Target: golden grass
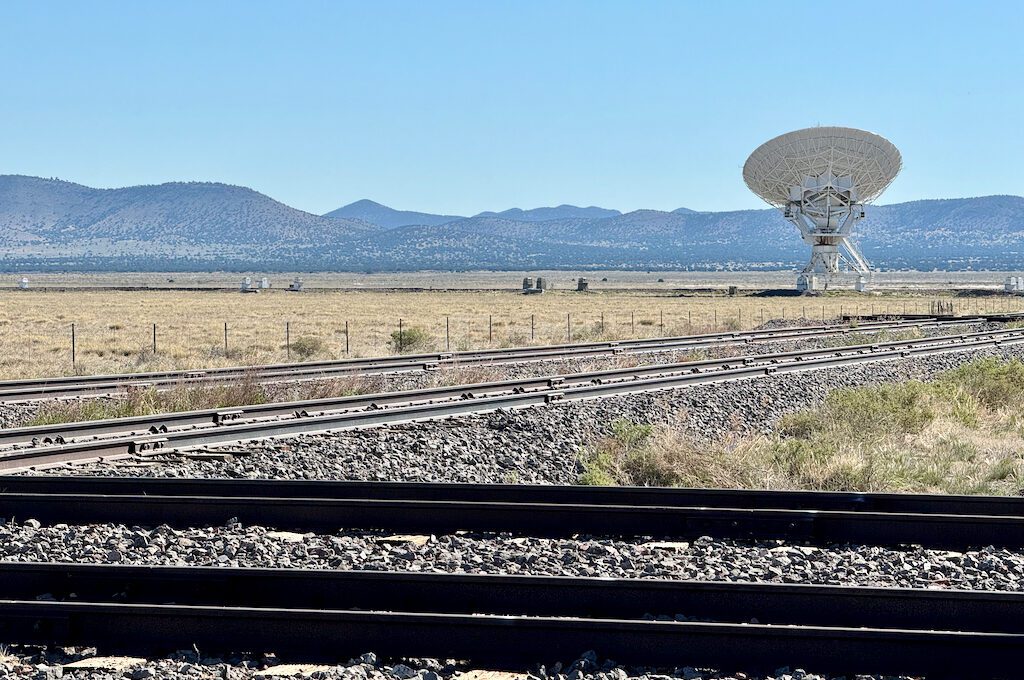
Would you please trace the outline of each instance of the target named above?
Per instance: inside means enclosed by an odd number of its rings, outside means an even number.
[[[285,340],[287,322],[293,349],[290,360],[345,357],[347,324],[350,357],[392,353],[392,336],[400,325],[422,332],[418,349],[468,349],[591,340],[684,334],[753,327],[774,318],[830,319],[844,313],[927,311],[928,297],[891,294],[876,296],[838,294],[815,298],[766,298],[705,293],[683,294],[670,291],[619,290],[578,293],[562,290],[527,297],[512,291],[374,291],[328,290],[296,294],[274,289],[251,296],[224,290],[20,290],[0,289],[0,379],[77,373],[88,374],[282,362],[288,359]],[[76,331],[76,367],[71,366],[70,338],[72,322]],[[1005,308],[1004,300],[984,300],[980,307]],[[157,324],[157,352],[152,353],[152,325]],[[961,311],[971,311],[980,304],[962,303]],[[224,348],[224,323],[228,325],[228,346]]]

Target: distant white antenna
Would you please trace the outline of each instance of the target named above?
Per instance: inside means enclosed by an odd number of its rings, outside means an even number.
[[[796,282],[799,290],[820,290],[836,279],[843,267],[858,274],[858,289],[863,290],[871,273],[870,266],[851,240],[852,228],[864,215],[864,205],[878,197],[899,173],[902,165],[901,155],[895,146],[881,136],[858,129],[839,127],[815,127],[787,133],[764,143],[751,154],[743,168],[744,181],[753,192],[770,204],[782,209],[784,216],[798,228],[804,241],[811,246],[811,258]]]

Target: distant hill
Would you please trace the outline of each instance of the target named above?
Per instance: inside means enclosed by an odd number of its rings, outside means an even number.
[[[570,219],[596,219],[621,215],[620,211],[591,206],[587,208],[564,204],[556,207],[544,207],[525,210],[518,208],[513,208],[500,212],[482,212],[475,217],[497,217],[520,221],[533,222]]]
[[[215,259],[219,254],[248,255],[257,251],[270,256],[276,251],[301,250],[316,240],[338,241],[363,236],[376,230],[375,226],[356,220],[330,219],[297,210],[248,188],[216,183],[189,182],[111,189],[95,189],[65,181],[21,176],[0,176],[0,232],[6,253],[23,254],[58,252],[99,257],[110,256],[178,253]]]
[[[716,212],[638,210],[623,214],[613,210],[567,206],[486,213],[467,218],[395,210],[363,200],[322,217],[296,210],[248,188],[212,183],[180,183],[102,190],[62,181],[18,176],[0,176],[0,270],[64,269],[183,270],[189,269],[342,270],[489,269],[776,269],[803,266],[808,254],[795,229],[774,209]],[[870,206],[855,235],[871,263],[882,268],[951,269],[1024,269],[1024,197],[990,196]]]
[[[359,220],[388,229],[405,226],[416,225],[432,226],[460,219],[458,216],[440,215],[420,212],[396,210],[367,199],[363,199],[347,205],[325,214],[324,217],[335,218],[354,219]]]

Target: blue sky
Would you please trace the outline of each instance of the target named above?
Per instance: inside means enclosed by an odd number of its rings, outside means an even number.
[[[102,187],[196,179],[251,186],[297,208],[321,213],[365,196],[399,208],[451,213],[569,203],[619,208],[726,210],[761,206],[739,176],[746,156],[765,139],[789,130],[822,123],[873,129],[891,139],[904,153],[904,171],[880,202],[1024,192],[1024,4],[1016,1],[807,3],[795,2],[350,2],[334,1],[12,2],[0,6],[0,172],[52,176]]]

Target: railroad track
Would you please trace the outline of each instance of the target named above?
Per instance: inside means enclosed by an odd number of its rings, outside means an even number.
[[[117,434],[126,435],[159,434],[181,428],[239,424],[262,419],[301,416],[419,403],[433,403],[444,400],[523,392],[554,387],[592,384],[646,377],[665,376],[683,372],[700,373],[737,367],[834,357],[840,354],[875,352],[884,349],[911,348],[939,343],[1000,338],[1014,339],[1020,331],[987,331],[950,336],[849,346],[844,348],[825,348],[641,366],[442,387],[254,405],[92,421],[4,429],[0,430],[0,448],[20,445],[59,444],[79,439]]]
[[[406,355],[257,366],[106,375],[59,377],[29,380],[0,381],[0,402],[14,403],[44,399],[117,394],[136,389],[167,389],[177,386],[212,385],[248,380],[265,383],[326,379],[355,375],[367,375],[431,370],[446,367],[461,367],[562,359],[584,358],[717,347],[771,341],[795,340],[892,329],[942,327],[986,321],[986,316],[953,319],[919,318],[861,323],[856,326],[817,326],[755,331],[743,331],[672,337],[472,351]]]
[[[30,468],[155,454],[203,446],[437,418],[632,393],[672,389],[690,385],[752,378],[776,373],[815,370],[895,358],[969,350],[1024,343],[1024,329],[1016,329],[834,348],[776,353],[495,382],[297,402],[282,403],[1,430],[0,471],[15,471]]]
[[[0,638],[6,643],[96,646],[104,653],[159,654],[194,645],[205,650],[273,652],[296,659],[334,661],[371,649],[388,656],[459,658],[490,666],[522,669],[526,664],[571,660],[588,648],[626,665],[683,665],[769,670],[793,663],[830,671],[982,678],[1016,678],[1024,636],[1024,593],[719,582],[245,568],[0,563]],[[899,532],[963,548],[998,536],[1024,540],[1024,499],[918,495],[493,485],[57,477],[3,479],[0,517],[34,517],[44,522],[217,525],[230,517],[283,528],[329,530],[348,527],[444,533],[461,530],[510,531],[532,535],[734,536],[739,533],[805,540],[808,523],[818,525],[814,538],[886,544]]]
[[[117,478],[50,476],[4,477],[0,483],[0,516],[17,520],[35,519],[48,524],[112,523],[147,526],[220,526],[229,521],[307,531],[336,531],[340,528],[434,534],[462,531],[501,532],[537,536],[653,536],[691,539],[706,535],[735,539],[782,539],[793,542],[916,545],[955,550],[976,546],[1024,547],[1024,498],[893,494],[494,485],[345,482],[290,482],[259,480]]]
[[[160,654],[183,648],[260,652],[273,649],[278,655],[306,660],[337,661],[373,649],[388,657],[458,658],[493,667],[521,668],[539,662],[570,661],[587,648],[626,664],[675,666],[684,663],[697,666],[772,670],[798,659],[810,668],[965,678],[1010,678],[1017,664],[1024,637],[1023,594],[970,591],[620,579],[426,574],[279,569],[144,567],[55,564],[4,564],[0,566],[0,637],[11,643],[98,647],[103,653]]]

